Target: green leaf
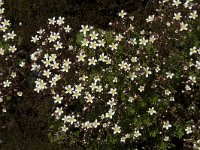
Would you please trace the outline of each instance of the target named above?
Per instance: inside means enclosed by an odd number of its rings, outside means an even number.
[[[83,33],[79,33],[78,35],[77,33],[76,39],[76,43],[80,45],[81,45],[81,41],[83,41],[84,37]]]

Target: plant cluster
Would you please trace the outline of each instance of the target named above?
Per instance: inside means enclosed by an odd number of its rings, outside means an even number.
[[[81,25],[79,32],[75,38],[71,37],[73,30],[64,17],[61,16],[48,19],[48,23],[46,29],[40,29],[37,34],[31,37],[31,42],[35,44],[35,51],[30,55],[31,63],[31,72],[36,75],[35,85],[32,90],[40,96],[51,101],[52,122],[49,136],[52,141],[65,144],[67,147],[76,148],[101,149],[105,148],[110,149],[171,149],[175,147],[177,141],[181,141],[185,147],[200,149],[200,143],[200,72],[200,21],[199,17],[200,3],[196,0],[161,0],[155,12],[147,16],[142,26],[137,26],[137,21],[133,15],[129,15],[123,10],[118,13],[118,17],[116,21],[109,24],[111,26],[110,30],[104,30],[88,25]],[[7,103],[13,95],[21,96],[18,75],[21,68],[25,67],[26,63],[18,55],[16,34],[8,28],[11,26],[10,21],[5,19],[4,14],[4,8],[0,8],[0,28],[1,35],[0,52],[0,105],[2,112],[6,112]],[[0,0],[0,7],[4,4]]]
[[[10,21],[5,18],[4,12],[5,10],[3,6],[4,2],[1,0],[0,1],[0,50],[0,113],[2,114],[6,112],[9,106],[8,104],[11,99],[12,95],[22,96],[22,92],[19,91],[18,82],[19,82],[17,77],[18,75],[19,68],[23,68],[25,64],[24,61],[20,61],[19,57],[18,56],[19,51],[17,49],[17,36],[14,31],[10,30],[11,25]]]
[[[134,16],[129,16],[123,10],[118,14],[120,21],[109,24],[113,27],[113,31],[106,31],[86,25],[82,25],[74,45],[68,34],[72,29],[66,24],[63,17],[49,19],[47,30],[40,30],[36,36],[32,37],[32,41],[37,44],[37,51],[31,55],[32,63],[32,70],[38,72],[38,77],[35,83],[35,91],[38,93],[51,95],[52,107],[52,115],[55,119],[55,123],[52,127],[55,132],[54,140],[69,143],[78,143],[84,145],[95,143],[102,144],[109,143],[113,145],[127,143],[133,148],[157,148],[164,149],[173,147],[173,140],[177,138],[184,140],[185,144],[192,142],[197,147],[199,136],[199,80],[200,58],[199,37],[198,33],[200,32],[198,11],[199,9],[199,3],[192,0],[187,0],[184,3],[178,0],[164,0],[159,2],[159,7],[154,14],[148,16],[146,20],[145,28],[136,30],[134,26]],[[152,145],[143,146],[151,140]]]

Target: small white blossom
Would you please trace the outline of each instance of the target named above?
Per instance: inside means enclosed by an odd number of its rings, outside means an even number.
[[[154,107],[150,108],[149,108],[148,112],[151,116],[152,115],[157,112],[154,110]]]
[[[116,124],[115,125],[115,126],[111,128],[115,131],[112,133],[116,134],[117,133],[121,133],[121,127]]]
[[[141,134],[139,131],[139,130],[135,130],[134,133],[134,138],[136,138],[142,135]]]
[[[188,134],[192,133],[192,128],[190,126],[185,129],[187,135]]]
[[[171,127],[173,126],[168,122],[170,121],[165,121],[163,125],[163,129],[164,128],[167,130]]]
[[[150,22],[154,21],[154,17],[156,16],[153,15],[152,15],[148,16],[148,18],[146,20],[146,22]]]
[[[121,10],[120,14],[119,12],[118,15],[119,16],[122,18],[124,18],[124,16],[128,13],[124,12],[124,10]]]
[[[180,31],[187,30],[189,29],[187,28],[188,26],[188,24],[184,24],[182,21],[180,24]]]

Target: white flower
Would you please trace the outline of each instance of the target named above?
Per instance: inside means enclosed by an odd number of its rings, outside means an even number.
[[[65,32],[68,33],[69,33],[71,29],[68,24],[67,27],[64,27]]]
[[[116,41],[121,41],[123,37],[121,34],[118,34],[116,37]]]
[[[117,83],[118,82],[118,78],[116,76],[113,80],[114,83]]]
[[[188,27],[188,24],[184,24],[182,21],[180,24],[180,31],[187,30],[188,30],[187,25]]]
[[[62,119],[64,122],[65,124],[68,120],[68,117],[65,115]]]
[[[133,72],[129,75],[129,79],[130,77],[132,81],[136,78],[137,78],[137,76],[135,72]]]
[[[81,92],[84,88],[81,83],[79,85],[75,85],[75,89],[76,91]]]
[[[79,80],[86,81],[88,78],[88,76],[84,75],[83,76],[79,78]]]
[[[111,108],[116,105],[116,103],[114,99],[115,98],[113,98],[106,103],[111,106],[109,107]]]
[[[171,94],[171,90],[170,92],[167,88],[165,91],[165,95],[170,95]]]
[[[7,28],[5,25],[0,25],[0,30],[4,32],[8,29]]]
[[[145,69],[144,67],[145,77],[148,77],[151,73],[152,75],[152,70],[151,72],[149,67],[146,67]]]
[[[10,26],[10,20],[8,20],[4,19],[1,23],[2,25],[6,27],[6,26]]]
[[[48,40],[50,43],[56,41],[54,40],[58,40],[56,39],[60,37],[56,36],[55,37],[55,33],[51,32],[50,37],[49,36]]]
[[[64,24],[64,19],[66,18],[62,17],[59,17],[57,21],[57,24],[60,25]]]
[[[60,116],[63,112],[63,108],[61,107],[62,108],[56,107],[55,113],[59,115]]]
[[[197,48],[195,46],[192,48],[190,48],[190,53],[188,54],[192,55],[197,53]]]
[[[61,128],[62,131],[65,132],[70,128],[66,127],[66,125],[63,125]]]
[[[7,112],[6,108],[4,108],[3,107],[2,112],[5,112],[3,113]]]
[[[152,115],[157,112],[154,110],[154,107],[150,108],[149,108],[148,112],[151,116]]]
[[[53,19],[48,19],[49,23],[49,25],[54,25],[56,21],[55,22],[55,17],[51,18]]]
[[[10,46],[8,50],[9,50],[9,52],[13,53],[18,49],[14,46]]]
[[[112,118],[115,113],[115,110],[114,112],[111,108],[107,114],[106,112],[106,116],[105,114],[106,118],[108,118],[112,119]]]
[[[90,94],[88,94],[83,98],[85,98],[87,103],[93,103],[93,99],[96,98]]]
[[[141,92],[145,91],[144,90],[144,86],[141,86],[137,89]]]
[[[49,78],[51,74],[50,69],[46,70],[44,70],[43,75],[48,78]]]
[[[164,139],[164,141],[169,141],[169,136],[165,136]]]
[[[112,133],[116,134],[117,133],[121,133],[121,127],[116,124],[115,125],[115,126],[111,128],[115,131]]]
[[[196,19],[198,16],[197,11],[195,9],[192,13],[191,11],[189,18],[194,19]]]
[[[149,42],[154,43],[154,42],[156,39],[157,38],[153,35],[151,36],[150,37]]]
[[[122,18],[124,18],[124,16],[128,13],[124,12],[124,10],[121,10],[120,14],[119,12],[118,15],[119,16]]]
[[[98,39],[98,35],[100,35],[94,31],[90,34],[91,40]]]
[[[9,39],[8,34],[4,34],[3,36],[3,40],[6,41]]]
[[[131,96],[132,97],[129,97],[128,101],[132,103],[135,99]]]
[[[102,92],[103,90],[102,85],[98,85],[100,86],[96,86],[96,92]]]
[[[67,123],[68,121],[71,125],[76,122],[75,116],[73,115],[71,116],[67,116],[67,120],[68,118]]]
[[[144,38],[139,39],[140,43],[138,44],[143,45],[145,46],[148,42],[148,40],[143,37]]]
[[[89,25],[83,26],[85,25],[81,25],[82,29],[80,31],[81,33],[82,31],[85,36],[86,32],[90,31],[89,27],[87,26]]]
[[[16,76],[16,72],[12,72],[11,75],[12,78],[15,78]]]
[[[84,62],[84,57],[85,59],[86,55],[82,53],[80,53],[79,56],[75,56],[78,58],[78,62],[82,62],[80,61]]]
[[[196,77],[190,76],[189,75],[189,80],[193,82],[194,83],[196,83]]]
[[[54,46],[56,50],[61,49],[63,48],[62,43],[61,44],[58,40],[56,44],[54,44]]]
[[[134,133],[134,138],[136,138],[142,135],[141,134],[139,131],[139,130],[135,130]]]
[[[53,68],[51,69],[59,69],[59,63],[58,63],[54,61],[53,64],[49,65]],[[67,69],[65,71],[69,69],[70,67],[65,68],[65,66],[64,69],[62,71],[65,69]],[[61,67],[63,68],[63,66]]]
[[[77,99],[81,94],[79,91],[75,90],[74,92],[73,90],[73,95],[71,95]]]
[[[180,18],[182,17],[180,12],[178,13],[174,13],[174,15],[173,19],[178,20],[182,19]]]
[[[0,8],[4,3],[4,1],[2,0],[0,0]]]
[[[105,62],[107,58],[108,57],[103,54],[105,53],[102,53],[99,57],[99,61]]]
[[[97,121],[97,118],[93,123],[93,127],[96,128],[101,124]]]
[[[17,92],[18,97],[19,96],[22,96],[24,94],[21,92]]]
[[[187,135],[188,134],[192,133],[192,128],[190,126],[185,129]]]
[[[126,137],[121,137],[120,141],[124,143],[126,139]]]
[[[134,20],[134,16],[129,16],[129,19],[133,21]]]
[[[121,68],[119,69],[124,69],[125,71],[130,70],[130,64],[129,64],[126,62],[122,61],[120,65],[119,63],[118,66]]]
[[[172,78],[174,75],[174,73],[168,72],[166,72],[167,78],[173,79]]]
[[[41,29],[38,31],[36,32],[41,35],[42,34],[45,32],[45,29]]]
[[[138,58],[136,57],[132,57],[131,59],[131,63],[132,61],[133,63],[137,62]]]
[[[191,90],[191,87],[188,85],[186,85],[185,88],[187,91]]]
[[[181,1],[179,0],[173,0],[173,4],[171,4],[176,6],[176,7],[181,4]]]
[[[33,63],[31,67],[32,67],[31,70],[39,70],[40,69],[40,65],[38,65],[35,63]]]
[[[92,90],[93,92],[97,87],[96,82],[93,83],[92,82],[90,86],[89,86]]]
[[[97,60],[93,57],[91,58],[93,59],[89,58],[88,61],[89,61],[88,65],[96,65]]]
[[[108,46],[112,49],[110,50],[116,50],[118,45],[118,43],[114,44],[116,43],[112,43],[111,45]]]
[[[25,66],[25,62],[23,61],[21,62],[20,62],[19,66],[23,68]]]
[[[105,40],[103,38],[102,40],[98,40],[99,44],[98,42],[98,45],[104,47],[105,45]]]
[[[159,66],[157,66],[155,70],[157,73],[161,70]]]
[[[17,36],[16,35],[13,30],[11,33],[8,33],[8,38],[11,39],[15,39],[13,38]]]
[[[52,97],[54,98],[54,103],[56,103],[61,104],[61,103],[63,99],[63,97],[60,97],[57,93],[56,96]]]
[[[7,80],[3,82],[3,87],[9,87],[11,83],[9,80]]]
[[[35,43],[40,40],[39,39],[38,35],[37,34],[35,37],[32,37],[31,42]]]
[[[5,50],[2,48],[0,48],[0,55],[4,55]]]
[[[165,121],[163,125],[163,129],[164,128],[167,130],[171,127],[173,126],[170,124],[169,125],[169,121]]]
[[[175,98],[174,97],[170,97],[170,101],[175,101]]]
[[[96,41],[92,41],[94,42],[90,42],[90,46],[89,47],[93,49],[96,49],[98,47],[98,43],[97,45]]]
[[[87,39],[83,39],[83,41],[81,41],[82,45],[80,46],[88,46],[89,42]]]
[[[0,15],[2,15],[3,14],[5,9],[3,8],[1,8],[0,11]],[[2,3],[0,0],[0,5],[1,7]]]
[[[111,95],[113,96],[117,94],[117,89],[115,88],[111,88],[109,92],[109,94],[113,94]]]
[[[83,124],[83,128],[88,128],[86,129],[92,128],[92,126],[93,124],[88,121],[87,121]]]
[[[129,39],[131,40],[127,42],[133,45],[133,46],[137,44],[136,38],[132,39]]]
[[[35,82],[36,86],[37,87],[33,90],[36,91],[39,93],[41,89],[42,90],[47,88],[47,87],[45,82],[41,79],[37,79]]]
[[[106,64],[111,64],[111,62],[112,60],[108,57],[106,61]]]
[[[152,15],[148,16],[148,18],[146,20],[146,22],[152,22],[153,21],[155,16],[153,15]]]

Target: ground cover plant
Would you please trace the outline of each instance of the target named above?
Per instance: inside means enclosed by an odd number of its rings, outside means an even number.
[[[17,70],[25,66],[30,69],[29,73],[35,76],[31,79],[34,83],[30,89],[36,99],[38,98],[48,103],[45,107],[51,114],[45,116],[49,118],[47,127],[49,140],[54,143],[64,146],[60,149],[96,149],[200,149],[200,87],[200,35],[199,16],[200,4],[198,0],[163,0],[161,1],[150,1],[157,7],[153,11],[139,15],[139,17],[137,12],[129,14],[124,10],[119,11],[115,20],[109,23],[107,29],[102,29],[97,26],[93,26],[88,24],[80,24],[78,32],[73,29],[68,21],[66,16],[58,16],[49,18],[46,25],[35,33],[29,40],[33,43],[33,50],[30,54],[30,62],[26,63],[16,54],[10,55],[4,55],[4,49],[12,52],[9,47],[11,44],[17,45],[17,41],[9,41],[15,34],[10,31],[2,36],[2,63],[9,61],[6,65],[2,64],[3,74],[1,79],[3,84],[1,89],[6,101],[2,99],[2,110],[6,115],[6,107],[12,106],[12,100],[9,104],[7,103],[13,96],[26,98],[23,96],[28,94],[16,90],[21,87],[19,79],[14,82],[14,86],[9,87],[11,78],[8,74],[13,74],[12,70]],[[5,27],[5,19],[1,27]],[[11,56],[13,60],[10,61]]]
[[[81,23],[94,24],[99,27],[103,28],[107,28],[108,22],[116,17],[116,13],[122,8],[126,8],[130,13],[138,9],[142,10],[146,3],[147,2],[127,0],[126,2],[122,1],[104,0],[91,2],[86,0],[82,1],[76,0],[67,1],[63,0],[59,1],[55,0],[47,0],[27,1],[21,0],[17,1],[13,0],[6,0],[3,6],[5,10],[4,14],[9,21],[13,25],[8,28],[14,31],[17,36],[17,48],[19,53],[16,58],[21,58],[20,61],[24,60],[26,65],[19,71],[17,73],[18,78],[15,83],[15,88],[20,88],[19,92],[23,92],[21,97],[16,94],[9,94],[10,103],[5,104],[8,101],[4,101],[4,106],[7,112],[3,114],[3,118],[0,119],[0,141],[3,140],[3,145],[0,145],[1,148],[6,149],[15,149],[27,147],[31,148],[44,142],[46,142],[42,145],[47,145],[53,149],[55,144],[46,143],[48,142],[47,135],[48,127],[51,123],[50,112],[50,104],[48,96],[44,97],[35,94],[31,87],[34,85],[35,74],[30,71],[30,55],[34,50],[30,40],[32,35],[36,33],[37,29],[45,26],[46,19],[49,17],[62,15],[66,17],[67,20],[73,28],[72,37],[78,32],[76,28],[80,26]]]
[[[198,13],[199,5],[198,1],[185,1],[184,3],[178,0],[168,1],[164,0],[159,2],[159,6],[155,13],[147,17],[146,22],[143,28],[134,26],[134,16],[128,16],[124,9],[117,14],[122,19],[110,24],[114,29],[110,31],[96,29],[92,26],[86,25],[82,25],[79,33],[76,38],[76,44],[72,44],[73,40],[68,34],[72,30],[69,25],[65,22],[64,17],[52,18],[49,19],[47,30],[40,30],[36,36],[32,37],[32,42],[38,45],[37,50],[31,56],[33,62],[32,66],[32,70],[38,72],[38,77],[35,83],[35,93],[51,95],[52,107],[52,115],[55,119],[50,136],[53,141],[64,143],[71,145],[77,145],[92,149],[99,146],[99,148],[108,147],[111,149],[117,148],[160,149],[174,148],[174,141],[179,140],[183,142],[186,147],[198,147],[199,129],[199,55],[200,51],[199,46],[199,24]]]
[[[18,80],[19,72],[24,66],[25,64],[23,60],[18,57],[20,52],[17,48],[18,44],[18,41],[17,36],[13,30],[12,32],[10,20],[7,20],[4,14],[4,6],[3,8],[4,2],[0,0],[0,22],[1,20],[0,30],[1,34],[0,39],[0,86],[0,113],[2,118],[6,112],[9,107],[9,103],[12,103],[12,96],[22,96],[22,92],[18,89],[20,89],[18,84],[19,82]]]

